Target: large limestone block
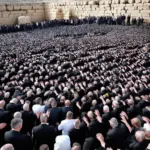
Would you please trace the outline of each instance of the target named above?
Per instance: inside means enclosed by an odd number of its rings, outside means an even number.
[[[142,0],[135,0],[135,3],[142,3]]]
[[[20,10],[21,8],[21,6],[16,4],[14,6],[14,10]]]
[[[128,0],[120,0],[120,4],[127,4],[128,2]]]
[[[135,3],[135,0],[128,0],[129,4],[131,4]]]
[[[31,16],[31,22],[33,22],[42,21],[46,19],[42,16]]]
[[[144,3],[144,6],[150,6],[150,3]]]
[[[112,4],[112,0],[106,0],[105,3],[106,4]]]
[[[3,25],[12,25],[17,23],[17,18],[7,17],[3,18],[0,18],[0,24]]]
[[[149,23],[150,23],[150,17],[142,17],[144,18],[144,22]]]
[[[36,10],[36,13],[44,13],[44,10]]]
[[[115,4],[120,4],[120,0],[112,0],[112,3]]]
[[[31,14],[36,12],[36,10],[27,10],[27,14]]]
[[[13,8],[13,5],[7,5],[7,10],[9,11],[13,10],[14,6]]]
[[[10,14],[10,12],[8,11],[3,11],[2,13],[2,17],[5,18],[6,17],[7,18]]]
[[[99,5],[104,5],[105,4],[105,0],[100,0],[99,3]]]
[[[18,19],[18,24],[22,24],[31,23],[31,19],[30,16],[19,16]]]
[[[141,13],[142,16],[145,17],[150,17],[150,10],[142,10]]]
[[[150,3],[150,0],[142,0],[142,3]]]
[[[26,4],[22,4],[21,6],[21,10],[31,10],[32,9],[32,5]]]
[[[2,4],[4,5],[0,5],[0,11],[5,11],[6,9],[6,5]]]
[[[97,0],[92,0],[94,1],[89,1],[88,4],[91,5],[99,5],[99,1]]]

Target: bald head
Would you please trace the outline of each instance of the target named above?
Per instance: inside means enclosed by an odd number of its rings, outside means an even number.
[[[7,144],[2,147],[1,148],[0,150],[14,150],[14,148],[12,144]]]
[[[76,119],[74,124],[75,128],[79,129],[80,127],[80,120],[78,119]]]
[[[6,104],[4,100],[1,100],[0,103],[0,108],[4,108],[5,104]]]
[[[66,100],[65,102],[65,106],[68,107],[70,106],[70,100]]]
[[[47,123],[48,118],[46,114],[41,114],[40,118],[40,122],[44,124]]]
[[[139,128],[141,127],[141,121],[137,118],[133,118],[131,121],[131,123],[134,127]]]
[[[94,113],[92,111],[88,111],[87,115],[90,119],[94,119]]]
[[[130,99],[127,101],[129,106],[133,106],[134,104],[134,100]]]

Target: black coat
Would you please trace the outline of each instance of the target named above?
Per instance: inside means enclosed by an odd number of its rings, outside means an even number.
[[[9,112],[2,109],[0,109],[0,123],[6,123],[7,125],[4,129],[0,130],[0,148],[4,143],[4,133],[9,130],[10,130],[10,122],[12,118],[12,116]]]
[[[61,117],[62,115],[61,120],[64,120],[66,117],[67,112],[69,111],[73,112],[73,111],[72,107],[62,107],[62,110]]]
[[[48,120],[49,124],[52,125],[56,126],[56,123],[59,122],[60,124],[61,120],[61,108],[57,107],[55,107],[51,109],[50,116]]]
[[[20,104],[8,103],[6,106],[6,110],[7,110],[13,114],[18,111],[22,110],[22,105]]]
[[[106,139],[106,144],[114,150],[118,148],[122,148],[124,147],[124,143],[127,138],[129,134],[129,132],[127,128],[124,124],[120,124],[120,125],[114,128],[108,132],[105,141]]]
[[[6,143],[9,143],[13,145],[15,150],[32,150],[32,141],[29,136],[21,134],[22,133],[12,130],[7,132],[6,131],[4,138]]]
[[[39,150],[39,148],[42,144],[46,144],[48,145],[50,150],[53,150],[54,142],[55,144],[55,139],[57,134],[56,129],[52,126],[50,126],[46,124],[40,124],[40,125],[33,128],[33,141],[35,149],[35,150]]]
[[[36,115],[32,112],[28,111],[22,111],[21,114],[22,112],[23,126],[21,132],[25,134],[27,134],[29,132],[31,134],[32,129],[35,125],[36,119],[37,119]]]

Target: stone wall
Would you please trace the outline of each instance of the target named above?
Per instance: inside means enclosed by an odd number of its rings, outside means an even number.
[[[71,1],[71,0],[66,2],[52,3],[48,2],[34,3],[14,3],[8,4],[10,3],[0,4],[0,25],[4,24],[8,25],[13,24],[17,24],[17,18],[20,16],[30,16],[32,22],[47,20],[58,19],[66,19],[78,17],[76,18],[82,18],[90,16],[112,16],[116,17],[120,15],[130,15],[130,16],[135,18],[142,17],[144,18],[146,22],[150,22],[150,0],[99,0],[87,1],[83,0],[77,1]]]
[[[17,21],[19,16],[30,16],[32,22],[37,21],[41,21],[45,20],[45,13],[44,4],[42,3],[26,3],[22,4],[18,3],[19,4],[0,4],[0,24],[3,25],[9,25],[16,24],[19,22]]]
[[[62,3],[56,3],[46,4],[45,2],[46,7],[49,8],[46,12],[47,15],[46,16],[47,19],[51,19],[65,17],[63,18],[75,17],[82,18],[90,16],[112,16],[116,17],[122,15],[128,16],[129,15],[133,18],[143,17],[144,18],[146,22],[150,22],[150,0],[103,0],[83,1],[79,0],[81,1],[66,2]]]

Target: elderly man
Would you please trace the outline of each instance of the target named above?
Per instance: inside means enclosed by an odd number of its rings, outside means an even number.
[[[27,103],[26,102],[23,106],[23,111],[21,111],[23,122],[23,126],[21,132],[25,134],[29,133],[31,136],[32,130],[32,129],[34,126],[37,119],[37,116],[31,111],[30,110],[30,105]]]
[[[46,144],[48,145],[50,150],[52,150],[54,145],[55,138],[57,134],[56,129],[55,130],[54,126],[49,126],[47,122],[48,120],[48,118],[46,114],[41,114],[40,116],[40,120],[41,124],[38,126],[36,126],[34,127],[32,133],[33,131],[33,140],[35,149],[39,149],[39,148],[42,144]]]
[[[5,142],[7,143],[11,143],[14,147],[15,150],[21,150],[19,149],[26,150],[32,150],[32,142],[29,136],[21,134],[20,132],[23,124],[23,120],[19,118],[15,118],[13,119],[12,119],[11,123],[11,127],[12,129],[10,131],[6,132],[4,138],[5,138]]]

